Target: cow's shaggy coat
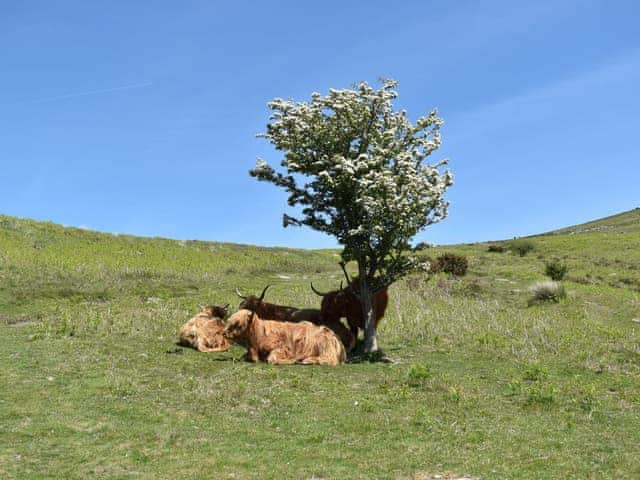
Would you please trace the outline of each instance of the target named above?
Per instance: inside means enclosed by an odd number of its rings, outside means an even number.
[[[358,335],[358,329],[365,330],[365,321],[360,301],[352,291],[357,291],[357,280],[353,280],[350,287],[325,293],[315,292],[322,295],[321,310],[323,316],[326,322],[332,324],[339,322],[340,318],[346,318],[348,324],[354,337],[357,339]],[[374,327],[377,329],[379,323],[385,313],[388,303],[388,293],[386,287],[373,295],[372,300],[372,304],[374,316]]]
[[[222,320],[227,313],[227,306],[201,306],[201,312],[187,322],[180,328],[179,335],[179,344],[185,346],[194,348],[202,352],[216,352],[225,351],[230,348],[230,344],[223,334],[225,324]]]
[[[295,307],[274,304],[262,301],[260,297],[254,295],[242,296],[238,290],[237,294],[243,299],[239,306],[239,310],[243,309],[247,309],[256,313],[260,318],[265,319],[294,322],[308,321],[317,325],[323,325],[329,328],[337,334],[345,347],[347,352],[352,350],[356,344],[356,339],[349,329],[338,319],[326,319],[318,309],[299,309]]]
[[[346,362],[346,353],[343,344],[333,331],[326,327],[315,325],[306,321],[295,323],[261,319],[257,314],[246,309],[242,309],[231,316],[224,331],[225,338],[246,346],[247,350],[245,357],[250,362],[265,361],[271,364],[316,364],[333,366]]]
[[[317,325],[325,326],[333,331],[341,340],[347,352],[351,351],[355,347],[356,339],[350,330],[338,319],[329,320],[324,317],[320,309],[302,309],[295,312],[291,317],[291,321],[296,322],[307,321]]]

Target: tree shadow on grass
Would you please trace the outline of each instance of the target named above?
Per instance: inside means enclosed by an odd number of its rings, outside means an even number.
[[[361,343],[348,354],[347,363],[351,364],[370,363],[385,363],[392,364],[397,362],[388,356],[386,352],[380,349],[374,352],[365,352],[363,349],[363,344]],[[389,350],[399,350],[398,348]]]

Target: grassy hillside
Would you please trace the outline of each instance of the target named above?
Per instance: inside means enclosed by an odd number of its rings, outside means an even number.
[[[635,209],[625,212],[600,219],[577,225],[563,228],[549,233],[551,234],[569,234],[602,232],[613,233],[628,233],[640,231],[640,207]]]
[[[429,479],[436,473],[455,472],[485,479],[640,478],[640,229],[632,222],[605,219],[610,229],[583,228],[583,235],[554,234],[531,238],[535,249],[524,256],[489,252],[486,244],[427,249],[422,254],[434,258],[446,251],[466,255],[471,266],[466,277],[412,275],[391,287],[389,308],[380,328],[380,343],[394,363],[352,363],[337,368],[254,365],[239,361],[242,348],[219,354],[205,354],[175,347],[176,329],[196,311],[198,303],[237,303],[234,288],[254,293],[270,282],[269,301],[312,307],[319,302],[308,286],[310,279],[321,289],[335,288],[341,279],[336,252],[260,248],[240,245],[117,236],[0,216],[0,383],[0,478],[174,478]],[[544,278],[544,262],[557,257],[569,266],[564,285],[569,295],[558,303],[528,305],[529,285]]]

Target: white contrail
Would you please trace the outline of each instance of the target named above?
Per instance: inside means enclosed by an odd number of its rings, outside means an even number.
[[[131,84],[108,88],[88,91],[83,92],[79,92],[62,95],[55,96],[34,100],[23,102],[23,104],[32,103],[40,103],[71,98],[91,95],[112,92],[116,91],[140,88],[148,87],[154,84],[151,82],[145,82],[143,83]]]

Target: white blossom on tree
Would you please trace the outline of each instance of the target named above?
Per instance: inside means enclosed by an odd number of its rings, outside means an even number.
[[[330,89],[327,96],[312,92],[310,102],[298,102],[276,98],[267,105],[272,111],[266,133],[258,135],[270,141],[285,156],[280,163],[283,171],[277,171],[260,158],[250,175],[284,188],[289,193],[288,205],[302,207],[300,219],[284,214],[283,225],[306,225],[316,230],[335,236],[344,249],[342,253],[343,261],[357,261],[360,287],[357,292],[365,314],[365,351],[377,350],[371,296],[412,269],[412,258],[408,255],[410,239],[425,227],[446,217],[449,204],[443,195],[454,179],[448,170],[440,171],[447,160],[429,164],[424,160],[441,145],[440,127],[444,123],[435,110],[411,123],[405,110],[394,111],[392,102],[397,96],[397,81],[384,78],[377,90],[365,82],[354,85],[353,89]]]

